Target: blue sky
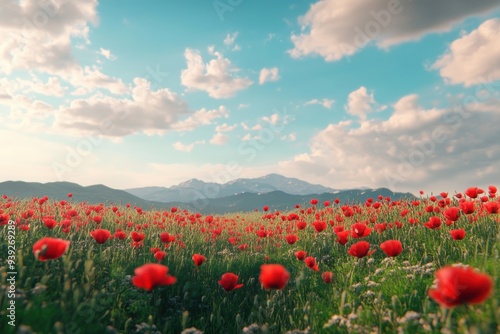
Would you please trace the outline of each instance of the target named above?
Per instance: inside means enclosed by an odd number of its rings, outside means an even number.
[[[2,147],[2,179],[44,182],[69,181],[85,185],[101,183],[119,189],[153,185],[170,186],[192,178],[215,182],[276,173],[339,189],[361,187],[387,187],[397,191],[460,191],[469,186],[499,185],[500,147],[496,125],[500,120],[500,3],[494,1],[443,0],[439,1],[381,0],[337,0],[278,2],[238,0],[136,1],[25,1],[0,0],[0,133],[6,142]]]

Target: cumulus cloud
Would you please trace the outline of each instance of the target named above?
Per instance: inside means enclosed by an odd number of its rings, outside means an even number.
[[[186,152],[190,152],[194,148],[194,144],[193,143],[189,144],[183,144],[182,142],[178,141],[171,146],[176,150]]]
[[[31,75],[31,80],[27,80],[19,78],[12,79],[4,78],[0,79],[0,91],[7,93],[11,96],[18,94],[26,95],[39,94],[47,96],[63,97],[65,89],[61,84],[60,80],[56,77],[49,77],[46,82],[41,81],[36,75]]]
[[[225,40],[224,38],[224,43],[227,47],[231,47],[232,49],[232,51],[236,51],[241,50],[241,47],[237,44],[235,42],[238,35],[238,32],[233,32],[235,33],[230,34],[232,33],[227,34]]]
[[[117,58],[116,56],[111,53],[111,51],[103,48],[100,48],[99,54],[100,54],[106,58],[106,59],[111,60],[116,60]]]
[[[350,93],[348,97],[348,101],[345,106],[345,110],[350,114],[358,117],[362,120],[366,120],[367,116],[367,113],[372,112],[376,104],[373,93],[368,93],[367,89],[363,86],[358,89]]]
[[[306,102],[305,105],[320,105],[327,109],[331,109],[332,106],[335,101],[336,100],[323,98],[324,99],[318,100],[320,99],[313,99]]]
[[[417,40],[430,33],[440,33],[449,31],[457,24],[461,22],[467,17],[483,15],[500,6],[498,0],[471,1],[467,0],[443,0],[439,1],[427,0],[414,1],[408,0],[355,0],[351,1],[333,0],[321,0],[311,5],[305,16],[298,18],[302,29],[300,33],[290,35],[295,48],[290,50],[291,56],[295,58],[311,55],[319,55],[327,61],[335,61],[347,56],[352,55],[372,41],[380,48],[387,48],[393,45],[409,41]]]
[[[197,111],[192,115],[185,119],[178,122],[173,125],[173,129],[181,131],[190,131],[200,126],[212,124],[214,120],[221,118],[227,118],[229,115],[228,110],[224,106],[220,106],[218,109],[214,109],[210,110],[205,108],[203,108]]]
[[[388,120],[363,121],[357,127],[349,120],[329,125],[314,136],[310,143],[310,150],[280,164],[281,170],[296,175],[307,175],[312,182],[324,182],[325,178],[332,180],[330,186],[337,188],[353,188],[362,186],[375,187],[386,187],[399,191],[411,191],[416,192],[421,189],[428,191],[460,191],[471,185],[485,185],[496,182],[495,170],[500,169],[500,143],[495,139],[498,135],[495,127],[490,125],[500,122],[500,101],[496,98],[491,97],[477,103],[461,105],[455,109],[425,109],[419,105],[417,95],[409,95],[400,99],[392,106],[393,112]],[[456,189],[449,189],[452,184]]]
[[[229,125],[225,123],[224,124],[216,126],[216,129],[214,129],[218,132],[230,132],[236,129],[237,128],[237,124],[231,125]]]
[[[181,116],[189,113],[187,104],[174,93],[167,89],[160,89],[153,92],[150,88],[150,84],[146,79],[136,78],[134,84],[130,98],[118,98],[110,96],[103,96],[98,94],[86,99],[75,99],[67,106],[61,106],[55,115],[55,128],[62,131],[97,134],[110,137],[120,137],[137,133],[155,134],[162,133],[176,124]]]
[[[89,23],[97,23],[97,0],[73,1],[64,1],[48,0],[43,2],[35,0],[26,0],[24,1],[3,1],[0,16],[0,72],[8,74],[17,69],[37,69],[48,73],[57,74],[69,70],[74,70],[78,68],[78,64],[72,53],[71,40],[77,37],[88,42]]]
[[[234,67],[230,60],[226,58],[220,53],[212,50],[210,53],[216,57],[205,64],[199,50],[186,49],[184,54],[187,64],[187,68],[181,71],[181,83],[189,90],[195,91],[198,90],[207,92],[212,97],[218,99],[228,98],[233,96],[239,91],[248,88],[253,82],[249,79],[245,77],[239,77],[235,74],[240,70]]]
[[[272,67],[274,68],[265,68],[261,69],[259,77],[259,84],[261,85],[265,83],[266,82],[277,81],[280,79],[279,75],[279,71],[277,67]]]
[[[452,84],[462,84],[469,86],[482,83],[495,81],[500,79],[500,18],[487,20],[476,29],[452,42],[448,51],[443,55],[433,64],[433,68],[439,70],[441,76],[448,82]]]
[[[262,120],[273,125],[279,124],[278,123],[281,119],[279,114],[277,113],[275,113],[269,116],[266,116],[262,117]]]
[[[228,136],[222,133],[218,132],[210,139],[209,143],[210,143],[214,145],[222,145],[226,144],[228,140]]]

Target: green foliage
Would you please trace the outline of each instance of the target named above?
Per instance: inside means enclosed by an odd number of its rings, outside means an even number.
[[[22,325],[26,333],[179,333],[194,328],[207,333],[293,333],[408,332],[495,332],[500,327],[499,310],[500,290],[499,275],[500,231],[497,214],[489,215],[483,211],[477,213],[474,220],[465,216],[451,226],[442,225],[440,230],[431,230],[422,225],[431,215],[423,210],[423,204],[414,207],[404,201],[395,205],[383,204],[381,209],[362,208],[362,212],[336,223],[337,216],[343,214],[339,206],[302,212],[294,210],[309,225],[303,230],[296,230],[296,221],[286,219],[290,212],[266,215],[256,212],[214,217],[212,222],[188,212],[167,212],[145,211],[141,214],[132,208],[118,207],[118,214],[107,205],[97,211],[81,204],[64,206],[48,201],[43,211],[30,201],[18,201],[3,210],[16,219],[28,210],[35,210],[33,218],[19,220],[18,225],[30,226],[28,231],[16,230],[17,264],[16,329],[8,325],[5,311],[8,301],[5,295],[1,296],[0,327],[3,333],[16,333]],[[433,283],[435,270],[443,266],[458,263],[469,265],[489,274],[494,280],[494,293],[485,303],[473,306],[462,305],[452,310],[443,309],[427,296],[427,291]],[[136,267],[157,262],[150,251],[153,246],[168,252],[161,262],[178,281],[174,284],[147,291],[136,288],[131,281]],[[393,227],[379,233],[374,230],[364,239],[350,239],[346,245],[340,245],[331,225],[343,225],[347,231],[354,222],[363,221],[373,228],[375,223],[397,221],[404,223],[401,228]],[[33,255],[32,245],[46,235],[72,241],[68,252],[60,258],[45,262],[38,261]],[[263,290],[258,279],[262,263],[279,263],[286,267],[291,277],[286,287],[278,291]],[[64,232],[60,225],[49,231],[41,221],[44,215],[53,215],[59,223],[70,206],[78,212],[70,231]],[[128,236],[126,240],[110,239],[100,246],[88,233],[97,228],[105,228],[114,233],[117,227],[123,229]],[[347,253],[349,246],[360,240],[368,241],[375,253],[359,260]],[[234,272],[244,287],[227,293],[217,282],[225,272]],[[395,258],[389,258],[377,245],[389,239],[400,240],[404,251]],[[298,249],[306,251],[317,260],[320,271],[316,273],[293,255]],[[146,235],[142,246],[135,248],[131,246],[130,232],[138,229]],[[453,240],[447,231],[463,227],[467,232],[465,240]],[[319,219],[329,222],[328,229],[316,233],[310,224]],[[158,238],[163,231],[177,238],[166,247]],[[208,260],[196,268],[191,258],[194,253],[203,254]],[[332,271],[334,276],[332,284],[325,284],[320,276],[323,271]],[[286,244],[285,235],[295,233],[300,240],[293,245]],[[8,270],[2,260],[0,276],[5,283]],[[100,214],[103,218],[99,227],[90,217]],[[265,237],[258,237],[255,232],[261,228],[270,233]],[[4,243],[0,247],[0,259],[7,253],[7,247]],[[405,207],[411,212],[404,218],[398,214]],[[418,217],[419,222],[413,225],[408,222],[409,217]],[[248,244],[248,250],[238,250],[240,244]],[[234,245],[227,241],[231,236],[237,239]]]

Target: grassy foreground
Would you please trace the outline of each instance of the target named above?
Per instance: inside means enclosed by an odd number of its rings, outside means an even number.
[[[467,198],[473,212],[456,198],[424,197],[416,201],[392,201],[384,197],[356,205],[334,203],[316,203],[287,212],[263,211],[222,216],[204,216],[174,208],[169,211],[157,211],[125,206],[80,204],[72,200],[56,202],[46,198],[27,200],[0,198],[0,231],[2,242],[0,248],[0,278],[4,292],[0,296],[0,333],[218,333],[426,333],[491,333],[500,332],[500,241],[499,214],[486,209],[485,203],[499,201],[492,193],[492,198]],[[493,281],[493,293],[481,304],[444,308],[428,296],[435,277],[435,270],[448,265],[467,265],[489,275]],[[131,281],[135,269],[147,263],[159,263],[166,266],[177,283],[147,291],[134,286]],[[44,237],[61,238],[70,242],[69,249],[59,258],[47,261],[37,260],[33,252],[34,243]],[[282,264],[291,276],[284,289],[264,289],[259,280],[260,266],[265,263]],[[8,237],[9,221],[15,222],[15,301],[15,327],[8,323],[9,287]],[[226,292],[218,282],[227,271],[236,274],[244,287]],[[396,257],[389,257],[379,246],[386,240],[399,240],[404,250]],[[348,254],[350,247],[360,241],[368,241],[373,254],[360,258]],[[110,230],[112,237],[99,245],[90,233],[98,229]],[[301,249],[316,260],[317,271],[294,255]],[[460,208],[460,217],[453,223],[442,213],[450,207]],[[355,222],[365,225],[371,231],[359,238],[353,238]],[[453,240],[449,230],[465,229],[464,240]],[[202,254],[207,260],[197,267],[192,258],[194,254]],[[324,283],[321,273],[333,272],[332,283]],[[349,239],[345,245],[338,242],[342,228]],[[166,251],[165,257],[159,261],[152,255],[158,251]],[[290,234],[299,239],[291,245],[287,240]]]

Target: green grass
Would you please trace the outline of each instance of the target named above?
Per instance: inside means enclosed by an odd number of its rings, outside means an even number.
[[[74,220],[70,233],[64,233],[59,226],[50,231],[40,222],[43,215],[54,215],[59,222],[67,207],[48,201],[42,207],[31,201],[8,202],[5,198],[0,204],[0,210],[11,215],[11,219],[20,219],[23,212],[34,209],[34,216],[19,223],[30,227],[29,231],[16,230],[17,270],[16,327],[8,326],[5,311],[9,301],[6,295],[0,295],[0,326],[2,333],[15,333],[22,327],[35,333],[178,333],[193,327],[206,333],[281,333],[307,330],[311,333],[428,332],[468,332],[495,333],[500,327],[499,250],[500,226],[497,215],[489,215],[483,211],[476,213],[477,221],[470,223],[464,215],[452,226],[442,225],[440,230],[431,230],[421,225],[432,215],[424,212],[424,204],[414,207],[404,201],[391,207],[386,203],[378,210],[363,207],[361,212],[341,223],[347,229],[356,221],[403,222],[403,228],[389,228],[381,234],[374,231],[364,239],[352,239],[344,246],[337,243],[331,226],[317,234],[310,224],[316,220],[334,221],[342,212],[339,207],[318,208],[310,213],[294,210],[309,225],[305,230],[297,231],[294,221],[281,220],[281,214],[269,219],[257,212],[217,216],[212,223],[206,223],[205,217],[179,211],[175,213],[149,211],[139,214],[133,208],[119,207],[119,215],[106,206],[98,213],[104,218],[99,226],[91,219],[97,212],[86,213],[91,207],[81,204],[69,204],[80,213]],[[433,283],[435,270],[444,266],[459,263],[466,264],[489,274],[494,279],[494,293],[487,301],[479,305],[462,305],[451,310],[443,309],[427,296],[427,291]],[[157,262],[149,251],[151,247],[164,248],[159,239],[160,232],[168,232],[178,239],[166,250],[167,256],[162,262],[177,279],[175,285],[159,287],[149,292],[137,288],[130,282],[135,268],[144,264]],[[32,245],[46,235],[72,241],[68,252],[61,258],[45,262],[37,261],[32,252]],[[258,280],[262,263],[278,263],[286,267],[291,277],[286,287],[279,291],[264,290]],[[146,234],[143,248],[133,249],[130,237],[125,240],[109,240],[99,246],[89,234],[95,228],[106,228],[113,232],[120,227],[129,235],[137,226]],[[347,254],[349,246],[360,240],[368,241],[376,253],[361,260]],[[225,292],[217,282],[225,272],[234,272],[244,285],[241,289]],[[388,239],[401,240],[404,250],[397,258],[389,259],[378,245]],[[318,261],[320,272],[315,272],[296,259],[293,253],[301,248]],[[0,275],[3,285],[8,271],[4,260],[7,254],[7,244],[0,245]],[[464,240],[454,241],[447,231],[463,227],[467,234]],[[196,268],[191,258],[194,253],[203,254],[208,260]],[[333,284],[325,284],[320,277],[322,271],[334,272]],[[298,234],[299,242],[289,246],[283,237],[289,233]],[[260,238],[254,233],[262,226],[274,235]],[[411,211],[404,219],[398,214],[406,206]],[[408,224],[408,217],[418,217],[419,223],[413,225]],[[231,235],[240,239],[235,246],[227,241]],[[240,251],[237,246],[243,243],[249,244],[248,250]],[[417,312],[414,320],[409,312]],[[220,235],[212,232],[221,228]],[[6,226],[0,233],[6,235]]]

